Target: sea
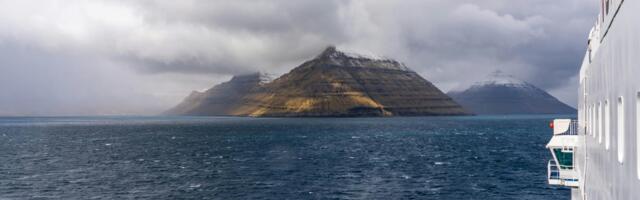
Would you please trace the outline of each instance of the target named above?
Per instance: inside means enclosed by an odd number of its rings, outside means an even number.
[[[547,123],[554,118],[572,118],[576,116],[521,115],[513,116],[413,117],[365,118],[254,118],[230,117],[0,117],[0,200],[19,199],[268,199],[544,199],[570,199],[570,189],[550,186],[546,183],[547,163],[551,153],[544,147],[552,135]]]

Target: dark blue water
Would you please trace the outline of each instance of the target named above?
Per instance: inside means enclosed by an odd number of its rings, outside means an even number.
[[[108,118],[0,118],[0,199],[555,199],[568,199],[570,190],[550,187],[546,184],[546,162],[550,153],[543,147],[551,135],[546,123],[554,116],[538,116],[494,117],[345,118],[331,119],[173,118],[112,117]]]

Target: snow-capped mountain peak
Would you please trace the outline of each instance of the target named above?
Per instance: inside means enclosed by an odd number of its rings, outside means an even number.
[[[378,60],[380,61],[389,60],[394,60],[383,56],[371,54],[365,54],[360,52],[356,53],[355,51],[351,51],[343,48],[338,48],[334,46],[329,46],[318,56],[321,57],[328,57],[332,58],[345,57],[356,59]]]
[[[533,85],[500,71],[492,72],[484,81],[477,82],[466,90],[449,92],[448,94],[459,103],[469,109],[478,114],[568,114],[575,113],[575,109],[565,104],[543,90]]]
[[[316,59],[324,61],[329,64],[337,66],[356,67],[380,68],[387,69],[399,70],[408,71],[412,71],[402,63],[392,59],[381,56],[360,54],[361,53],[354,53],[347,51],[343,50],[339,50],[334,46],[328,46],[322,53],[316,57]]]
[[[528,87],[531,85],[530,84],[526,82],[516,78],[513,76],[505,73],[499,70],[488,75],[486,79],[478,82],[474,83],[472,87],[484,86],[491,85],[499,85],[503,86],[520,87]]]

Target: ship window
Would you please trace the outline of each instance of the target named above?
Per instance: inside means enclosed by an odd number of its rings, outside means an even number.
[[[605,128],[604,126],[605,136],[605,149],[607,149],[608,150],[610,146],[610,132],[611,112],[610,105],[608,100],[605,100],[605,108],[604,112],[605,116],[604,121]]]
[[[589,106],[589,135],[593,135],[593,106]]]
[[[588,105],[585,105],[585,120],[586,124],[585,129],[586,130],[585,133],[586,135],[590,134],[590,123],[589,125],[590,119],[590,113],[589,115],[590,109]]]
[[[637,167],[638,179],[640,179],[640,124],[640,92],[638,92],[636,96],[636,137],[637,143],[636,147],[637,151],[636,153],[637,159]]]
[[[591,119],[591,115],[590,113],[591,109],[588,105],[587,107],[586,112],[586,118],[587,128],[586,126],[587,133],[585,134],[590,135],[591,133],[591,123],[590,125]]]
[[[599,132],[599,128],[598,123],[600,120],[600,115],[598,107],[599,105],[596,103],[594,106],[594,111],[595,119],[593,123],[594,123],[594,133],[593,138],[596,138]]]
[[[593,118],[592,123],[592,137],[595,138],[596,138],[597,129],[597,125],[596,121],[597,121],[596,105],[595,103],[592,107],[592,117],[593,115],[592,120]]]
[[[563,151],[563,149],[561,148],[555,148],[554,151],[554,155],[555,153],[557,160],[558,158],[558,163],[561,169],[573,169],[573,152],[571,151]]]
[[[596,131],[595,133],[596,128],[595,123],[596,118],[595,111],[595,106],[594,104],[591,108],[591,116],[592,114],[591,119],[592,117],[591,124],[592,129],[591,132],[592,132],[591,137],[592,135],[595,139],[595,135]]]
[[[625,152],[625,126],[624,121],[625,123],[624,114],[624,103],[622,95],[621,97],[618,97],[617,106],[617,134],[618,156],[618,160],[621,164],[624,160]]]
[[[588,133],[588,135],[591,135],[592,133],[592,127],[591,120],[592,122],[591,108],[592,107],[588,106],[587,114],[588,120],[587,118],[588,122],[587,121],[588,125],[588,129],[587,127]]]
[[[597,110],[599,119],[598,120],[598,143],[602,144],[602,138],[604,128],[603,127],[603,120],[602,103],[600,102],[599,101]]]
[[[583,124],[584,128],[583,128],[585,136],[587,133],[588,135],[587,131],[589,124],[587,117],[587,112],[589,112],[586,105],[585,104],[583,111],[578,113],[581,115],[580,118],[583,121],[579,121]]]

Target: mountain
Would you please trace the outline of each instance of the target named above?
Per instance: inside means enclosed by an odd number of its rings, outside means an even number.
[[[269,117],[348,117],[371,116],[413,116],[436,115],[464,115],[469,113],[431,83],[401,63],[391,59],[364,56],[340,51],[333,47],[328,47],[319,55],[269,83],[255,81],[260,78],[253,77],[251,82],[234,81],[235,77],[229,82],[216,86],[203,94],[192,95],[179,105],[171,110],[169,114],[190,115],[223,115]],[[231,97],[225,97],[232,93]]]
[[[235,110],[242,105],[243,98],[253,91],[258,89],[263,85],[271,81],[271,75],[260,73],[253,73],[239,76],[235,76],[230,80],[215,86],[214,87],[203,92],[194,91],[179,104],[173,108],[165,112],[165,114],[174,115],[199,115],[203,116],[210,115],[216,115],[220,116],[225,115],[230,115]]]
[[[475,83],[470,87],[462,91],[455,91],[447,93],[464,107],[477,114],[572,114],[577,113],[575,109],[563,103],[551,95],[533,85],[498,71],[489,75],[487,79],[483,81]]]

